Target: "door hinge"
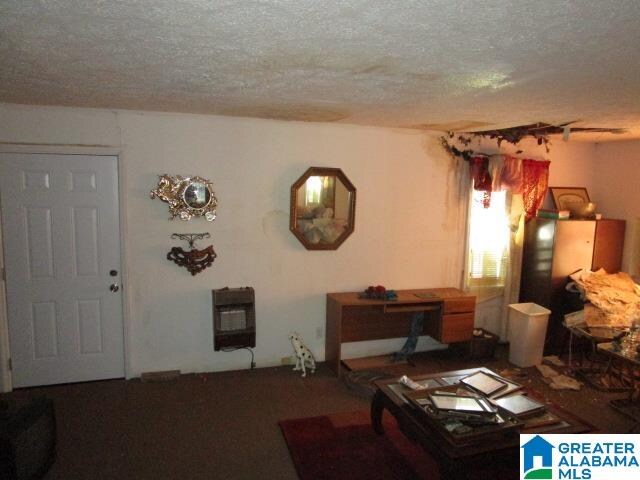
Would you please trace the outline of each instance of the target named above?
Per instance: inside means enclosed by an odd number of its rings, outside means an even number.
[[[1,272],[1,277],[3,282],[6,282],[6,279],[5,268],[3,267],[0,268]]]
[[[7,361],[7,366],[9,371],[12,371],[12,360],[10,357]]]

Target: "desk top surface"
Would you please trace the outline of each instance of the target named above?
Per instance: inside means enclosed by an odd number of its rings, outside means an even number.
[[[410,303],[426,303],[439,302],[447,300],[466,299],[474,297],[456,288],[432,288],[429,289],[396,290],[397,300],[388,300],[364,298],[358,297],[364,292],[345,292],[327,293],[327,298],[335,301],[343,305],[376,305]]]

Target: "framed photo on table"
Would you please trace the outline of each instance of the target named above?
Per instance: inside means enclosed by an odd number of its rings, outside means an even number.
[[[586,188],[582,187],[549,187],[556,209],[561,210],[567,209],[569,203],[589,203],[590,199]]]

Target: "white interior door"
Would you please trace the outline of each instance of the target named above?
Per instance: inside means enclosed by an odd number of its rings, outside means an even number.
[[[12,364],[12,380],[14,388],[30,386],[124,377],[123,319],[120,280],[120,244],[117,157],[109,156],[0,153],[0,198],[2,214],[9,335]]]

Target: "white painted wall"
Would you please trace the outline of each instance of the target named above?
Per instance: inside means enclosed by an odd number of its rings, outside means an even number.
[[[319,360],[324,358],[324,339],[316,336],[317,329],[324,331],[326,292],[358,290],[380,283],[394,289],[460,285],[463,245],[455,168],[438,144],[436,136],[418,131],[193,115],[20,106],[0,104],[0,141],[7,150],[19,146],[36,152],[59,147],[90,152],[97,146],[113,147],[120,152],[128,278],[125,285],[128,295],[127,343],[129,348],[128,371],[132,377],[146,371],[174,369],[190,372],[248,368],[248,352],[213,352],[210,289],[223,287],[253,286],[256,291],[257,341],[256,360],[259,367],[275,365],[292,351],[286,335],[294,329],[300,333]],[[310,166],[340,167],[357,188],[356,230],[337,251],[307,251],[288,230],[290,185]],[[212,180],[219,202],[218,217],[212,224],[199,218],[190,222],[168,221],[167,205],[148,196],[161,173],[203,176]],[[218,257],[212,267],[196,277],[166,260],[166,254],[177,242],[169,238],[173,232],[200,232],[209,231]],[[589,168],[593,145],[574,143],[553,145],[552,184],[592,186]],[[347,345],[347,356],[385,352],[402,345],[402,340]],[[484,320],[489,314],[479,307],[479,317]]]
[[[606,217],[625,219],[627,224],[622,270],[635,275],[640,275],[640,141],[622,141],[597,144],[595,174],[598,180],[595,186],[593,198],[598,203],[598,210],[603,212]]]
[[[596,144],[587,142],[583,142],[573,141],[565,142],[560,138],[554,138],[552,142],[551,149],[548,157],[552,162],[550,167],[549,186],[553,187],[558,186],[581,187],[585,187],[592,197],[595,187],[599,181],[594,169],[597,163],[595,154]],[[548,195],[546,200],[550,200],[550,195]],[[551,203],[548,208],[553,208]]]
[[[324,338],[316,338],[317,329],[325,330],[325,294],[330,291],[361,290],[373,283],[395,288],[458,286],[461,263],[455,186],[446,183],[453,178],[451,162],[430,136],[415,131],[204,116],[31,107],[4,105],[0,107],[0,142],[48,145],[114,146],[121,150],[126,214],[125,232],[130,303],[129,326],[130,374],[176,368],[185,372],[247,368],[250,359],[246,350],[232,353],[213,352],[210,289],[250,285],[256,289],[257,338],[256,359],[258,366],[274,365],[292,352],[287,336],[291,330],[299,331],[319,359],[324,357]],[[310,166],[340,166],[357,188],[356,231],[337,251],[307,251],[288,230],[290,185]],[[169,221],[166,205],[148,196],[161,173],[201,175],[212,180],[219,201],[218,218],[212,223],[199,219],[189,222]],[[172,232],[198,232],[209,231],[218,257],[212,268],[194,277],[166,259],[166,252],[177,243],[169,238]]]

